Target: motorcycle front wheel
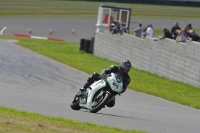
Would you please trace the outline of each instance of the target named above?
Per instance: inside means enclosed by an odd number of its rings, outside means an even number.
[[[92,103],[90,107],[90,111],[91,113],[95,113],[102,109],[107,103],[111,97],[111,95],[105,92],[101,95],[101,96],[97,98],[96,96],[92,101]]]
[[[79,106],[79,102],[80,100],[79,99],[81,95],[81,91],[79,91],[75,96],[70,105],[73,110],[80,110],[82,108]]]

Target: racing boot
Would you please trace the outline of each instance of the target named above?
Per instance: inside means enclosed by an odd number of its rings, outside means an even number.
[[[88,83],[87,81],[84,86],[80,88],[80,89],[81,92],[85,92],[86,90],[90,85],[89,81]]]

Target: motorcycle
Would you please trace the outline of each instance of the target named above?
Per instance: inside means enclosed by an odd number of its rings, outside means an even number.
[[[87,109],[88,110],[92,113],[95,113],[99,111],[107,105],[108,106],[115,97],[116,95],[121,94],[123,87],[123,83],[121,74],[116,73],[112,73],[97,81],[92,84],[83,92],[79,91],[75,96],[70,105],[73,110]]]

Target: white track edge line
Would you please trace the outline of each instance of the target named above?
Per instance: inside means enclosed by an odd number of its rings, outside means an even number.
[[[8,27],[4,27],[1,31],[0,34],[3,35],[3,31]]]
[[[41,39],[47,40],[47,38],[45,37],[34,36],[30,36],[30,38]]]

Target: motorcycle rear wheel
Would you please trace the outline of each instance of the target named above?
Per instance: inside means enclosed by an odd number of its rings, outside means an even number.
[[[111,95],[105,92],[104,93],[101,97],[102,97],[104,98],[100,101],[98,101],[100,102],[95,105],[94,102],[97,102],[93,99],[90,109],[91,114],[92,113],[95,113],[101,110],[106,104],[111,97]]]
[[[75,96],[70,105],[73,110],[80,110],[81,108],[79,105],[79,100],[81,93],[81,91],[79,91]]]

